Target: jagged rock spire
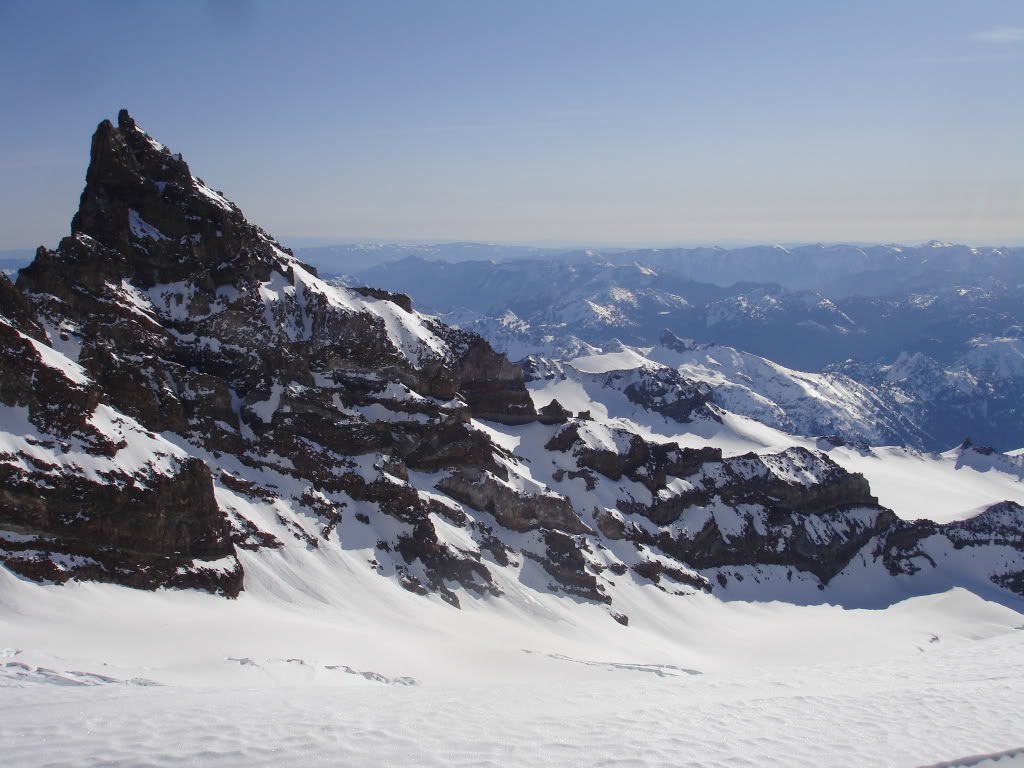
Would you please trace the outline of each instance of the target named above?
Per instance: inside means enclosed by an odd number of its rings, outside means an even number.
[[[72,238],[86,236],[124,256],[122,268],[143,285],[180,280],[199,263],[208,269],[241,258],[250,262],[259,274],[265,272],[273,258],[273,249],[287,251],[259,228],[247,222],[237,206],[193,176],[186,161],[146,133],[124,108],[119,112],[116,126],[108,120],[101,121],[92,138],[89,166],[79,208],[71,222]],[[74,252],[70,244],[62,244],[61,251]]]
[[[144,134],[126,110],[120,110],[117,128],[107,119],[99,124],[92,138],[89,166],[79,208],[72,221],[71,232],[85,234],[112,248],[128,244],[128,208],[133,205],[140,205],[152,211],[161,196],[161,184],[172,184],[187,188],[191,185],[191,175],[186,162]]]

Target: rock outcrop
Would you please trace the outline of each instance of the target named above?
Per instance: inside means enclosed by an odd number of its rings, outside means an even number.
[[[117,470],[120,447],[94,422],[100,405],[144,432],[177,434],[210,456],[233,455],[249,466],[267,465],[267,456],[286,457],[294,476],[310,484],[307,502],[323,490],[387,506],[404,496],[392,488],[379,495],[361,474],[340,472],[345,456],[377,454],[397,465],[427,471],[460,467],[492,468],[494,445],[468,424],[471,416],[521,424],[537,419],[520,371],[473,334],[448,328],[413,312],[409,297],[368,289],[349,291],[328,286],[262,230],[246,221],[239,208],[192,174],[184,160],[145,134],[124,110],[115,125],[104,120],[94,134],[85,188],[70,233],[53,252],[41,247],[34,262],[20,273],[16,286],[0,277],[0,352],[4,359],[0,393],[4,405],[27,409],[29,425],[41,434],[37,444],[59,452],[62,438],[110,460],[113,469],[97,481],[77,466],[62,466],[62,479],[52,488],[38,488],[43,476],[16,454],[0,470],[0,524],[48,537],[39,552],[64,546],[110,565],[107,571],[74,569],[67,574],[146,586],[186,583],[175,570],[190,561],[234,556],[229,519],[215,502],[213,476],[201,458],[185,458],[177,469],[133,484]],[[236,560],[229,580],[194,584],[237,595],[243,580]],[[276,540],[265,531],[238,536],[253,525],[235,517],[235,540]],[[314,512],[329,526],[345,503],[320,502]],[[429,538],[427,511],[418,509],[418,534]],[[63,360],[74,380],[39,356]],[[155,568],[152,557],[168,557],[168,568]],[[49,573],[46,567],[20,566],[23,572]],[[23,563],[25,547],[10,563]]]

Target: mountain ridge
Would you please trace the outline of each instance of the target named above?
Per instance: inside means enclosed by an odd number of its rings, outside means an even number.
[[[415,311],[408,296],[384,290],[330,285],[292,255],[122,112],[116,126],[104,120],[93,139],[87,183],[69,236],[53,251],[42,248],[14,285],[0,276],[2,447],[0,451],[0,556],[6,568],[35,580],[93,579],[146,588],[191,587],[236,597],[246,586],[246,569],[286,568],[289,579],[307,579],[321,567],[371,569],[383,590],[397,588],[459,606],[467,599],[525,600],[524,587],[602,607],[621,625],[629,619],[614,609],[618,595],[643,587],[680,595],[709,591],[728,595],[747,573],[766,579],[766,596],[795,584],[846,600],[879,600],[851,571],[856,561],[895,584],[927,591],[938,578],[1016,599],[1024,549],[1019,530],[1024,508],[1013,501],[986,506],[971,525],[908,520],[880,505],[864,477],[831,459],[827,450],[797,444],[727,456],[714,444],[682,445],[677,438],[594,412],[605,401],[585,399],[569,407],[539,396],[534,382],[479,336]],[[682,419],[694,432],[732,428],[738,417],[709,403],[702,383],[646,369],[601,396],[625,398],[635,413]],[[962,570],[960,564],[978,548],[1006,553],[983,574]]]

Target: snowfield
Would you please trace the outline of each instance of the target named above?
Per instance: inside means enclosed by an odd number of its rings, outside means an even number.
[[[400,590],[362,590],[350,574],[326,569],[315,591],[288,579],[287,566],[259,568],[248,558],[249,589],[234,601],[188,591],[144,592],[102,584],[35,585],[0,569],[0,739],[7,766],[499,765],[862,766],[982,765],[981,755],[1000,767],[1024,762],[1020,713],[1024,707],[1024,614],[959,589],[900,602],[884,610],[850,610],[828,605],[728,602],[700,593],[684,601],[637,585],[626,602],[633,621],[623,628],[592,603],[524,590],[500,600],[466,600],[462,611]]]

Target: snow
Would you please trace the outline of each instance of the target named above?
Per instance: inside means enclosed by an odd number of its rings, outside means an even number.
[[[615,370],[627,370],[651,364],[644,357],[634,350],[629,348],[624,348],[619,352],[584,356],[568,361],[571,366],[584,373],[604,373]]]
[[[292,276],[290,280],[279,271],[273,271],[269,280],[260,284],[259,292],[265,306],[264,316],[266,324],[273,329],[281,328],[291,341],[309,339],[312,333],[312,317],[307,306],[313,296],[322,296],[332,308],[346,312],[367,312],[383,321],[388,337],[400,353],[416,366],[421,367],[430,360],[445,357],[448,351],[444,342],[428,329],[425,321],[427,317],[417,312],[407,313],[392,301],[363,296],[352,290],[325,282],[314,275],[268,238],[267,242],[281,261],[282,268],[290,270]]]
[[[133,209],[129,209],[129,227],[132,233],[138,238],[142,239],[163,240],[169,239],[156,228],[144,221],[138,212]]]
[[[41,362],[48,367],[59,371],[70,381],[79,385],[86,385],[92,382],[83,367],[50,347],[27,335],[17,332],[20,337],[30,342],[39,356]]]
[[[40,323],[46,332],[51,348],[73,362],[78,362],[81,352],[82,340],[79,334],[80,328],[72,321],[62,320],[57,325],[43,314],[39,318]]]
[[[510,585],[507,599],[466,601],[461,611],[399,589],[381,589],[381,577],[359,562],[359,552],[338,548],[325,555],[315,575],[324,582],[296,581],[287,557],[244,556],[250,588],[235,601],[189,592],[142,592],[104,584],[34,585],[0,570],[0,733],[6,765],[137,765],[144,754],[147,765],[452,765],[782,765],[793,766],[870,765],[917,766],[1016,749],[1024,690],[1024,617],[962,590],[912,599],[878,611],[767,603],[724,602],[703,594],[680,600],[637,583],[628,598],[629,627],[620,627],[599,607],[536,592],[528,600]]]
[[[905,519],[925,518],[941,523],[968,518],[990,505],[1007,499],[1024,504],[1024,484],[1019,475],[997,470],[983,472],[959,462],[954,454],[926,454],[899,447],[873,448],[867,455],[848,448],[837,448],[827,452],[830,457],[846,469],[864,474],[880,504],[891,508]]]
[[[881,505],[891,508],[903,519],[925,518],[941,523],[969,518],[991,504],[1008,499],[1024,505],[1024,463],[1016,464],[1010,459],[991,467],[979,464],[977,458],[964,459],[957,450],[943,454],[925,453],[901,447],[876,447],[864,452],[855,447],[835,447],[823,442],[831,459],[849,471],[864,474]],[[722,449],[724,457],[737,456],[748,452],[771,453],[798,446],[817,451],[819,444],[815,439],[791,435],[748,417],[720,410],[721,422],[705,421],[684,425],[640,409],[613,390],[602,387],[598,381],[568,378],[530,382],[529,387],[535,407],[544,407],[554,399],[573,412],[589,410],[595,418],[609,425],[618,425],[654,442],[674,441],[685,447],[715,446]],[[1024,454],[1022,449],[1005,455],[1011,457]]]
[[[104,584],[73,582],[60,587],[29,583],[0,568],[0,737],[7,765],[135,765],[159,765],[397,764],[556,765],[588,763],[648,765],[922,765],[1016,750],[1019,712],[1024,704],[1024,604],[1002,595],[1000,604],[947,584],[913,585],[853,562],[822,592],[802,573],[789,581],[779,567],[738,567],[719,594],[668,595],[632,573],[616,578],[614,609],[630,616],[628,628],[613,621],[607,607],[548,592],[544,573],[530,560],[493,570],[502,598],[479,598],[461,590],[462,610],[404,591],[387,561],[376,563],[378,542],[410,533],[410,525],[377,513],[371,526],[356,521],[353,513],[377,509],[336,492],[323,498],[347,505],[339,528],[312,550],[294,532],[317,536],[313,519],[293,514],[289,502],[307,488],[262,457],[259,478],[280,497],[267,503],[216,485],[217,503],[284,541],[282,549],[238,553],[246,572],[245,590],[236,601],[184,590],[145,592]],[[938,455],[891,449],[831,448],[831,458],[868,476],[877,494],[908,518],[926,503],[947,505],[931,512],[954,519],[1021,486],[1013,460],[971,464],[973,452]],[[541,493],[553,468],[570,465],[570,456],[542,450],[559,427],[534,424],[512,427],[474,421],[472,425],[524,460],[508,464],[511,487]],[[647,419],[650,434],[765,453],[812,442],[727,413],[723,421],[684,425]],[[91,423],[116,442],[125,437],[115,462],[128,472],[160,454],[168,472],[185,452],[172,436],[152,436],[106,406],[99,406]],[[601,478],[591,493],[578,478],[551,485],[580,508],[613,507],[621,489],[641,499],[647,490],[626,480],[614,485]],[[735,510],[717,502],[689,510],[677,526],[695,533],[712,514],[726,535],[742,535],[747,512],[755,528],[763,524],[759,508]],[[633,425],[613,398],[609,422],[581,422],[580,435],[588,445],[622,451],[627,436],[614,427]],[[80,464],[87,477],[114,466],[109,458],[47,451],[26,438],[0,449]],[[556,394],[579,410],[601,411],[581,382],[546,382],[533,392],[538,399]],[[970,547],[955,551],[926,538],[921,545],[927,556],[951,558],[962,572],[983,579],[984,563],[972,562]],[[467,530],[431,515],[441,543],[466,552],[480,551]],[[32,431],[23,410],[3,409],[4,440]],[[447,506],[461,507],[433,489],[440,476],[410,472],[413,485]],[[279,407],[284,388],[278,384],[256,412],[266,420]],[[256,471],[225,455],[218,468],[254,479]],[[632,543],[609,542],[624,562],[638,562]],[[378,476],[376,457],[355,459],[360,475]],[[398,413],[379,405],[361,408],[365,416],[387,419]],[[388,386],[379,395],[390,400],[410,399],[404,387]],[[231,570],[234,558],[195,564],[207,570]],[[512,534],[507,540],[534,549],[536,534]],[[824,532],[808,520],[812,540]],[[1020,557],[1008,548],[994,558]]]
[[[941,573],[895,577],[860,553],[824,588],[812,575],[777,565],[722,567],[699,574],[723,585],[713,596],[681,586],[671,595],[636,573],[593,569],[614,594],[613,608],[551,590],[549,574],[527,556],[492,570],[500,599],[459,591],[461,610],[401,588],[396,559],[383,556],[414,527],[338,490],[314,489],[291,473],[292,457],[275,455],[215,456],[173,434],[155,435],[104,404],[88,420],[118,448],[114,457],[90,453],[74,438],[60,446],[37,433],[24,408],[0,407],[0,448],[26,471],[38,465],[100,481],[125,472],[139,479],[176,472],[189,454],[210,464],[219,507],[280,540],[282,547],[193,563],[197,570],[224,574],[243,564],[246,588],[236,601],[192,591],[140,591],[101,583],[34,584],[0,567],[0,739],[6,765],[277,765],[281,764],[564,765],[999,765],[1019,759],[1019,714],[1024,704],[1024,603],[987,581],[994,563],[1008,571],[1024,567],[1021,553],[1009,546],[988,545],[985,559],[936,535],[922,538],[913,557],[943,562]],[[1024,459],[960,449],[936,455],[895,448],[833,447],[747,417],[814,404],[840,418],[859,405],[860,392],[834,377],[799,373],[725,347],[653,354],[684,373],[723,386],[737,379],[751,383],[730,402],[745,403],[748,416],[711,406],[713,415],[685,425],[641,409],[611,384],[611,372],[658,366],[648,349],[619,346],[612,351],[573,358],[567,378],[530,383],[538,408],[554,400],[598,419],[576,423],[581,442],[594,449],[625,452],[634,433],[653,441],[723,448],[736,472],[748,478],[772,473],[792,483],[811,484],[822,471],[794,449],[823,450],[842,467],[865,474],[879,500],[905,518],[960,521],[1005,498],[1024,502]],[[616,509],[620,500],[651,501],[651,491],[636,481],[566,476],[576,465],[572,455],[543,449],[561,427],[536,423],[513,427],[474,421],[470,424],[516,457],[494,456],[509,478],[487,477],[524,495],[564,496],[590,524],[602,510],[647,530],[694,537],[712,518],[726,538],[766,529],[769,511],[759,505],[728,506],[717,496],[664,528]],[[258,288],[268,326],[295,340],[311,338],[314,299],[343,312],[366,311],[380,319],[399,352],[419,366],[451,352],[419,314],[324,282],[274,245],[282,267]],[[112,287],[137,314],[186,318],[194,286],[184,283],[141,291],[127,282]],[[346,408],[335,393],[339,412],[376,422],[429,421],[395,406],[425,398],[392,382],[375,393],[380,402]],[[610,540],[583,555],[592,564],[674,563],[646,546]],[[878,510],[859,507],[834,520],[809,516],[797,523],[811,542],[824,542],[837,527],[870,527]],[[471,529],[431,513],[440,547],[489,560]],[[444,473],[411,473],[408,480],[424,497],[493,527],[493,515],[467,509],[435,488]],[[381,468],[388,457],[370,454],[336,461],[369,481],[399,482]],[[80,365],[33,340],[42,360],[78,385],[90,382]],[[668,478],[663,498],[721,478],[722,465],[712,463],[689,478]],[[281,407],[286,385],[274,383],[266,399],[248,406],[266,424]],[[343,512],[331,529],[297,502],[307,494]],[[503,541],[526,553],[542,551],[541,534],[500,531]],[[270,498],[246,495],[224,484],[227,473],[273,491]],[[163,237],[134,213],[132,228],[138,237]],[[35,538],[10,530],[0,542],[31,545]],[[55,556],[57,567],[71,567],[80,555]],[[191,335],[181,340],[215,348],[215,340]],[[196,180],[197,188],[220,205],[228,202]],[[217,296],[232,302],[238,292],[223,286]],[[615,302],[637,301],[634,294],[620,290]],[[629,617],[628,627],[614,620],[611,609]],[[619,309],[592,304],[611,318]]]
[[[970,349],[963,358],[970,370],[984,370],[997,380],[1020,380],[1024,375],[1024,344],[1021,339],[1015,338],[981,336],[969,341]]]
[[[1024,748],[1003,751],[982,755],[974,755],[950,761],[946,761],[928,766],[922,766],[922,768],[1000,768],[1011,768],[1024,766]]]
[[[809,766],[887,765],[905,768],[963,753],[969,743],[988,753],[1005,746],[1013,725],[1014,693],[993,683],[941,678],[954,664],[955,654],[937,654],[938,670],[919,663],[907,679],[885,680],[884,673],[901,671],[887,665],[877,672],[860,667],[846,673],[830,668],[819,670],[820,681],[764,676],[751,681],[739,675],[713,681],[660,668],[664,676],[612,665],[588,667],[584,660],[543,657],[552,672],[574,666],[590,672],[594,679],[565,688],[555,682],[539,685],[467,686],[449,690],[367,684],[309,690],[298,688],[218,691],[110,686],[13,691],[9,706],[44,706],[48,722],[27,722],[25,714],[1,726],[0,739],[19,725],[34,739],[58,734],[62,741],[51,745],[55,764],[133,766],[144,753],[147,765],[358,765],[478,766],[653,765],[700,766],[766,765]],[[973,719],[991,692],[991,707],[1001,708],[971,733]],[[891,722],[913,710],[918,731],[905,735]],[[30,764],[33,754],[24,748],[10,755],[12,767]],[[988,765],[1020,765],[1022,750],[1012,750],[1010,764],[1004,759]],[[262,665],[250,671],[257,684],[268,677]],[[987,765],[979,762],[942,762],[949,766]],[[954,691],[943,688],[947,682],[960,683]],[[314,675],[298,661],[290,665]]]
[[[591,414],[596,418],[607,418],[609,414],[607,406],[591,397],[583,383],[572,379],[533,382],[529,385],[531,398],[535,407],[539,409],[545,407],[557,399],[562,406],[575,413],[586,410],[591,410]]]
[[[112,473],[125,473],[143,481],[149,473],[172,475],[179,471],[180,461],[187,458],[187,453],[166,440],[147,431],[132,419],[117,412],[108,406],[100,404],[87,422],[119,447],[114,457],[88,452],[77,438],[62,441],[67,450],[55,448],[52,438],[42,434],[29,420],[28,408],[0,406],[0,453],[13,454],[13,464],[27,471],[41,472],[39,467],[47,467],[46,472],[71,472],[98,483],[108,483]]]
[[[412,413],[392,410],[379,403],[374,403],[367,406],[357,406],[354,410],[369,421],[382,422],[404,422],[429,423],[433,420],[425,413]]]
[[[195,190],[224,210],[231,211],[234,206],[224,196],[208,187],[204,182],[194,176],[192,179]]]
[[[263,422],[268,423],[272,422],[274,414],[280,406],[281,397],[284,392],[285,388],[282,384],[273,383],[269,399],[253,403],[250,408]]]
[[[282,328],[291,342],[305,337],[296,327],[292,316],[283,312],[282,308],[286,306],[289,299],[294,301],[296,294],[296,289],[280,272],[274,271],[270,276],[269,280],[259,284],[258,292],[264,304],[264,319],[267,326],[272,329]]]
[[[195,291],[195,286],[186,281],[180,281],[173,283],[157,284],[146,290],[146,296],[157,311],[169,319],[177,321],[187,320],[189,316],[188,309]]]
[[[231,555],[214,560],[207,560],[195,559],[193,562],[195,567],[203,570],[219,572],[229,572],[236,569],[237,565],[237,559]]]

